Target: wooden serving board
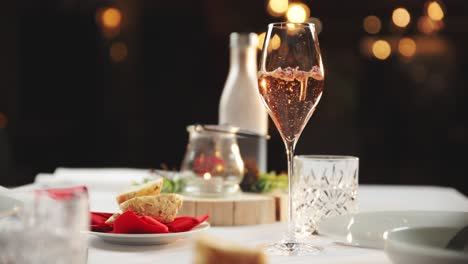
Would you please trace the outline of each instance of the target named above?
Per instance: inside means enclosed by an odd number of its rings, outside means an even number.
[[[199,217],[209,213],[210,216],[209,221],[212,226],[227,226],[250,225],[273,223],[277,220],[276,204],[275,197],[268,195],[241,193],[235,196],[219,198],[208,198],[184,196],[183,206],[177,215],[190,215]]]
[[[276,221],[285,222],[287,222],[288,218],[288,194],[281,191],[273,191],[273,192],[266,194],[265,195],[273,197],[275,199],[276,217]]]

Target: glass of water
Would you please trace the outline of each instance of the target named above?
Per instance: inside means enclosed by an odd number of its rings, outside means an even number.
[[[330,156],[308,155],[295,156],[295,169],[292,180],[294,181],[293,201],[293,205],[295,217],[296,235],[303,238],[316,233],[319,222],[326,217],[334,216],[356,212],[357,208],[358,175],[359,165],[359,158],[351,156]]]
[[[84,187],[41,190],[10,191],[0,194],[0,201],[7,201],[13,209],[7,214],[0,217],[0,263],[22,263],[26,264],[39,263],[81,264],[87,262],[87,243],[86,232],[89,228],[89,217],[88,194]]]

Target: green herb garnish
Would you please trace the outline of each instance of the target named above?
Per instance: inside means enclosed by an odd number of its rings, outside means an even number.
[[[270,172],[261,174],[260,173],[258,181],[254,184],[253,185],[251,189],[252,192],[263,193],[267,193],[277,189],[284,190],[288,189],[288,176],[285,174],[276,174],[275,170]]]
[[[182,179],[170,180],[172,179],[164,178],[163,182],[163,186],[161,192],[164,193],[179,193],[182,191],[183,183]],[[153,180],[155,179],[153,178],[145,178],[142,183],[134,182],[133,185],[137,185],[144,184]]]

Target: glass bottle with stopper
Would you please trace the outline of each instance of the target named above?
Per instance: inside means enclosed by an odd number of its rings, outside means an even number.
[[[266,172],[267,168],[267,148],[268,120],[268,115],[264,107],[258,94],[257,69],[257,52],[258,38],[255,33],[239,33],[235,32],[230,34],[230,66],[226,82],[221,97],[219,108],[219,124],[233,126],[250,133],[258,135],[263,140],[255,140],[254,144],[249,140],[238,140],[238,142],[242,157],[247,164],[254,164],[260,172]]]

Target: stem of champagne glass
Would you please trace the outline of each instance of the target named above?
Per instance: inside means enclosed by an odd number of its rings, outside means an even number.
[[[293,179],[294,163],[294,158],[295,142],[297,141],[292,141],[284,140],[285,145],[286,149],[288,172],[288,224],[286,236],[286,243],[296,243],[295,226],[295,220],[293,210],[294,212],[293,203],[293,182],[292,177]]]

